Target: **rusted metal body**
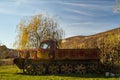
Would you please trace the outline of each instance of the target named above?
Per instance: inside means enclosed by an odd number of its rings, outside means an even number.
[[[58,49],[57,46],[56,41],[52,40],[47,40],[42,42],[41,41],[41,45],[39,49],[35,49],[23,50],[18,51],[19,53],[19,57],[14,60],[14,63],[21,69],[23,69],[23,72],[27,74],[44,74],[48,73],[52,74],[65,73],[65,74],[76,73],[82,74],[89,73],[89,71],[96,71],[99,64],[100,57],[99,56],[99,49],[95,48],[96,49]]]
[[[98,51],[100,50],[97,49],[57,49],[55,52],[55,60],[62,60],[66,59],[73,60],[79,60],[92,59],[99,59],[99,55]]]

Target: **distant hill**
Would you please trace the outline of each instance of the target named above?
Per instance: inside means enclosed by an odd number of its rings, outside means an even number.
[[[5,45],[1,45],[3,46],[0,46],[0,59],[4,59],[13,58],[17,56],[17,51],[16,50],[7,48]]]
[[[118,34],[120,32],[120,28],[117,28],[110,30],[96,34],[87,36],[75,36],[68,38],[64,39],[62,42],[61,48],[70,48],[68,49],[75,48],[85,48],[83,47],[92,48],[96,48],[97,46],[97,41],[101,40],[107,36],[113,34]]]

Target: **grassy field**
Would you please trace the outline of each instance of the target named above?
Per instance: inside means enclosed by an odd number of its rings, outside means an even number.
[[[21,71],[14,65],[10,65],[12,66],[0,66],[0,80],[120,80],[120,78],[107,78],[103,76],[94,76],[96,75],[92,76],[87,76],[89,75],[85,76],[73,75],[44,75],[36,76],[28,75],[24,75],[23,76],[22,71]]]

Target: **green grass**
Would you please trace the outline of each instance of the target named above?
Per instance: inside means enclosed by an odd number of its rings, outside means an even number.
[[[93,76],[89,76],[91,75],[87,76],[89,75],[85,76],[73,75],[42,75],[38,76],[28,75],[23,75],[21,70],[20,70],[14,65],[10,65],[12,66],[0,66],[0,80],[120,80],[120,78],[112,78],[114,77],[110,78],[107,78],[103,76],[97,76],[99,75],[95,76],[96,75]]]

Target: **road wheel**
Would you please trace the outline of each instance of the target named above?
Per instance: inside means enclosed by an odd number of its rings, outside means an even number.
[[[61,73],[66,74],[70,74],[74,71],[73,70],[72,64],[62,64],[61,67]]]
[[[35,73],[39,75],[44,74],[45,74],[46,70],[46,66],[43,64],[39,64],[35,66]]]
[[[83,64],[76,64],[74,67],[74,72],[77,74],[84,75],[86,72],[86,66]]]
[[[91,73],[96,72],[97,68],[97,64],[89,64],[87,65],[88,73]]]
[[[51,74],[58,74],[59,72],[59,65],[55,64],[50,64],[48,67],[48,72]]]
[[[26,64],[24,67],[23,72],[26,74],[33,74],[34,72],[34,68],[32,64]]]

